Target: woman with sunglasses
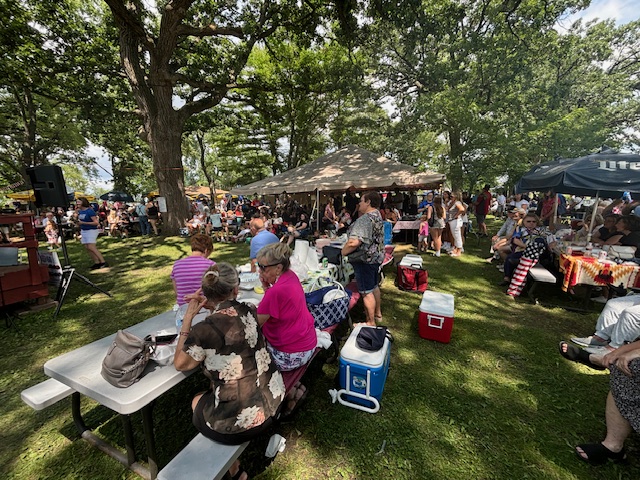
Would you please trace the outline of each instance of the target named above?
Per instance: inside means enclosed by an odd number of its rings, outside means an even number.
[[[549,246],[553,246],[556,241],[555,237],[546,227],[541,225],[541,220],[536,214],[528,214],[523,218],[522,225],[518,230],[518,235],[514,234],[514,241],[518,247],[519,251],[509,256],[505,264],[505,280],[508,279],[509,288],[506,293],[513,298],[518,297],[521,293],[525,283],[528,272],[536,263]]]
[[[279,371],[288,371],[301,367],[311,360],[317,344],[317,338],[314,325],[314,319],[307,308],[305,295],[301,284],[297,276],[290,268],[290,259],[291,251],[288,245],[281,243],[274,243],[263,247],[257,254],[257,267],[265,294],[257,309],[258,322],[267,341],[267,348]],[[288,415],[306,396],[306,388],[298,382],[287,394],[287,404],[283,414]]]
[[[269,344],[268,347],[279,370],[284,371],[296,369],[309,361],[317,344],[313,318],[307,309],[305,295],[301,284],[297,276],[290,268],[290,260],[291,250],[286,244],[276,243],[264,247],[257,253],[257,264],[261,282],[265,292],[258,308],[258,321]]]

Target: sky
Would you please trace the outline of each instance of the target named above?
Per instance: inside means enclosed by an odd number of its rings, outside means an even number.
[[[589,8],[567,17],[558,23],[558,30],[569,28],[571,24],[581,17],[584,22],[596,19],[615,19],[617,25],[621,25],[640,18],[640,0],[593,0]],[[101,168],[99,168],[99,180],[92,183],[98,188],[103,188],[109,190],[113,189],[111,170],[111,166],[105,151],[99,147],[92,145],[88,149],[87,154],[94,158]]]

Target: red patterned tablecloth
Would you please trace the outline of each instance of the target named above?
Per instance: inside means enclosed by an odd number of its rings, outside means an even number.
[[[607,260],[600,262],[596,258],[584,256],[568,256],[563,253],[560,257],[560,269],[564,274],[562,288],[565,292],[569,288],[579,284],[588,285],[597,285],[602,286],[610,284],[616,286],[622,285],[626,288],[637,287],[640,282],[640,265],[631,262],[620,264]]]

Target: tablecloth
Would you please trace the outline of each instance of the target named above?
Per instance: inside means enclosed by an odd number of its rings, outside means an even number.
[[[398,232],[402,230],[411,230],[415,229],[416,230],[419,228],[421,220],[414,220],[410,221],[397,221],[393,227],[393,232]]]
[[[637,287],[640,283],[640,265],[633,262],[627,262],[622,264],[618,264],[609,260],[600,261],[596,258],[584,256],[569,256],[565,254],[561,254],[559,263],[560,269],[564,274],[562,288],[565,292],[569,288],[579,284],[586,285],[595,285],[602,286],[607,285],[622,286],[626,288]]]

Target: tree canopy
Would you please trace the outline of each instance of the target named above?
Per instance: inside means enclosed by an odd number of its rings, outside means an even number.
[[[157,186],[169,205],[169,229],[176,229],[185,217],[184,181],[229,188],[301,165],[332,149],[353,143],[412,165],[446,173],[453,187],[471,189],[500,178],[511,184],[535,162],[590,153],[604,144],[615,147],[638,148],[640,21],[617,26],[611,21],[577,22],[565,30],[558,27],[562,18],[587,6],[588,0],[473,1],[457,0],[293,1],[250,0],[242,2],[205,0],[176,0],[149,2],[122,0],[88,1],[0,0],[0,12],[6,20],[0,39],[5,54],[0,61],[0,102],[2,106],[0,150],[1,178],[6,185],[16,182],[28,166],[53,163],[87,166],[86,147],[90,142],[105,149],[112,163],[115,186],[133,193],[145,193]]]

